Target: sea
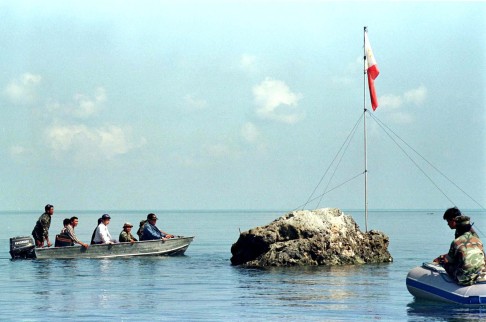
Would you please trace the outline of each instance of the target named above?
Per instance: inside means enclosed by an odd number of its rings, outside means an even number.
[[[454,233],[442,218],[443,210],[388,210],[370,211],[368,215],[368,229],[383,231],[390,239],[389,250],[394,259],[393,263],[362,265],[307,267],[290,267],[255,269],[231,266],[231,245],[238,239],[239,233],[257,226],[265,225],[285,214],[284,210],[260,211],[256,210],[172,211],[137,210],[131,211],[55,211],[49,233],[52,237],[62,229],[62,219],[76,216],[80,219],[76,233],[82,241],[88,242],[99,218],[103,213],[109,213],[112,218],[109,229],[113,236],[118,236],[125,222],[131,222],[136,228],[149,212],[155,212],[159,218],[157,226],[168,233],[196,237],[183,257],[137,257],[121,259],[24,260],[11,260],[9,253],[9,237],[29,235],[42,211],[0,212],[0,217],[5,226],[0,240],[0,284],[1,288],[0,321],[56,321],[61,320],[84,321],[372,321],[486,321],[486,306],[471,307],[416,299],[407,291],[405,280],[409,270],[448,251]],[[486,230],[486,220],[482,211],[463,211],[471,217],[475,228],[484,240]],[[346,211],[365,231],[365,221],[363,211]]]

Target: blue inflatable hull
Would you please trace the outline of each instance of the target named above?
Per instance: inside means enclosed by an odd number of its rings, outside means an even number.
[[[463,286],[459,285],[452,280],[441,266],[433,264],[426,263],[422,266],[413,268],[408,274],[406,280],[407,289],[414,297],[430,300],[469,305],[477,305],[486,304],[486,283],[480,282],[470,286]]]

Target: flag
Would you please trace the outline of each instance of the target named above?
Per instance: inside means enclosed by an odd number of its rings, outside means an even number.
[[[374,81],[379,74],[379,72],[375,58],[373,54],[371,46],[368,39],[366,30],[364,35],[365,41],[365,51],[366,59],[365,64],[368,77],[368,82],[370,94],[371,103],[373,111],[378,107],[378,102],[375,88]]]

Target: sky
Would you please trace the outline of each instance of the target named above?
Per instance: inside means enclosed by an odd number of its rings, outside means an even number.
[[[361,210],[364,206],[363,108],[371,108],[363,71],[363,27],[368,26],[368,36],[381,74],[374,80],[380,106],[366,117],[367,129],[368,208],[372,209],[444,209],[454,205],[463,208],[483,208],[486,204],[486,94],[486,2],[461,2],[231,1],[19,1],[0,1],[0,106],[2,118],[0,146],[1,210],[42,210],[46,203],[54,204],[57,210],[258,209],[293,210],[303,206],[307,200],[325,194],[305,208],[332,207]],[[381,128],[376,118],[429,162],[417,167]],[[327,171],[328,176],[311,196],[333,159],[338,160],[339,169]],[[358,127],[349,144],[344,144],[356,123]],[[439,169],[448,179],[437,176],[433,168]],[[347,153],[335,159],[343,145]]]

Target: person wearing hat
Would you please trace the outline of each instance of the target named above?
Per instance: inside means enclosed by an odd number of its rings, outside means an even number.
[[[452,278],[460,285],[470,285],[474,284],[480,273],[485,267],[484,251],[482,242],[472,229],[472,225],[468,216],[464,216],[457,208],[449,208],[443,216],[448,222],[449,227],[456,230],[455,234],[455,238],[451,244],[449,252],[434,259],[434,262],[439,264],[444,267],[448,274]],[[448,218],[448,212],[458,214],[459,216]]]
[[[110,222],[111,218],[108,214],[104,214],[101,218],[101,222],[97,227],[93,241],[96,244],[112,244],[116,241],[112,239],[107,227]]]
[[[47,241],[47,247],[53,246],[49,239],[48,231],[50,227],[51,222],[51,218],[54,212],[54,206],[48,203],[45,207],[45,211],[39,218],[32,232],[32,235],[35,241],[36,247],[44,247],[44,242]]]
[[[119,237],[119,242],[129,242],[133,243],[137,241],[137,240],[131,233],[132,228],[133,226],[131,223],[127,222],[125,223],[124,224],[123,229],[120,234]]]
[[[140,240],[151,240],[162,239],[173,238],[174,236],[170,234],[166,233],[162,231],[156,227],[157,216],[155,214],[151,213],[147,215],[147,221],[143,227],[143,231]]]

